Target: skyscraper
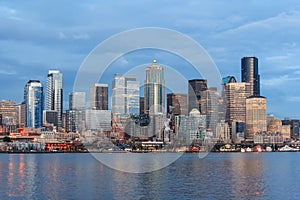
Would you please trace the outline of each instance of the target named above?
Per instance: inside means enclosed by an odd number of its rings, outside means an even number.
[[[135,115],[139,115],[139,103],[140,99],[139,98],[139,83],[137,80],[135,75],[131,75],[127,74],[123,75],[121,74],[115,74],[113,82],[112,95],[112,113],[115,117],[115,115],[121,116],[119,115],[129,115],[133,114]]]
[[[246,138],[251,139],[255,136],[256,133],[261,133],[267,131],[267,123],[266,104],[266,98],[261,96],[251,96],[246,99]]]
[[[182,115],[188,115],[187,106],[187,94],[178,94],[170,93],[168,94],[167,95],[167,113],[170,117],[170,124],[169,124],[172,130],[176,129],[175,128],[175,116]]]
[[[69,96],[69,110],[66,111],[66,131],[69,132],[80,132],[84,130],[85,128],[85,118],[86,98],[86,93],[84,92],[71,92]]]
[[[201,104],[203,103],[202,101],[203,91],[205,91],[208,89],[207,86],[207,80],[201,79],[194,79],[188,81],[188,111],[190,111],[194,108],[198,109],[202,115],[203,113],[203,111],[201,109]]]
[[[241,70],[242,82],[246,82],[250,83],[250,90],[251,96],[260,96],[260,76],[258,72],[258,59],[255,57],[243,57],[241,60]]]
[[[41,83],[37,80],[31,80],[25,85],[24,92],[24,99],[26,106],[26,126],[28,127],[37,128],[42,126],[43,104],[43,88]]]
[[[155,59],[150,67],[149,65],[146,69],[146,78],[144,82],[145,112],[147,114],[151,113],[156,114],[161,113],[165,113],[165,86],[164,71],[163,67],[157,64]]]
[[[108,110],[108,84],[100,84],[96,83],[96,84],[91,85],[90,90],[90,107],[91,109],[102,110]]]
[[[59,70],[49,70],[47,80],[47,84],[46,103],[46,110],[52,110],[57,111],[58,122],[58,126],[61,126],[61,119],[63,108],[63,97],[62,78],[62,72],[61,74]]]
[[[226,101],[225,99],[226,107],[226,122],[227,122],[231,125],[232,121],[234,120],[238,122],[245,122],[246,118],[246,98],[250,96],[250,83],[237,83],[231,82],[233,83],[229,83],[225,84],[225,95]]]
[[[69,94],[69,109],[72,110],[84,110],[86,107],[86,93],[84,92],[73,92]]]

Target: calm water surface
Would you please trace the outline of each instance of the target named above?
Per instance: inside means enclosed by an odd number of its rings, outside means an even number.
[[[175,162],[163,169],[149,173],[135,174],[122,172],[111,169],[100,163],[89,154],[0,154],[0,199],[116,199],[220,199],[300,199],[300,153],[212,153],[200,160],[197,154],[185,154]]]

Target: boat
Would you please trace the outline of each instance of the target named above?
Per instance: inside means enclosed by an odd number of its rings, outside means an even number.
[[[290,147],[291,146],[286,145],[285,146],[278,149],[279,151],[284,152],[298,151],[298,149]]]
[[[245,152],[245,149],[243,148],[242,147],[240,151],[243,153]]]
[[[271,147],[269,146],[266,147],[266,152],[272,152],[273,151]]]

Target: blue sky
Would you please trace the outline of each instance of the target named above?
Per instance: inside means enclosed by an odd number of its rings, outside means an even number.
[[[168,1],[140,1],[136,0],[126,1],[36,1],[30,0],[26,1],[0,1],[0,82],[1,86],[0,99],[9,99],[20,103],[23,98],[23,87],[29,79],[38,79],[45,83],[48,69],[60,69],[64,76],[64,92],[65,104],[67,106],[68,94],[72,89],[76,73],[84,59],[94,47],[107,38],[120,32],[135,28],[148,27],[160,27],[173,29],[189,36],[195,40],[205,48],[217,65],[222,76],[233,75],[240,81],[240,59],[245,56],[255,56],[259,58],[259,70],[261,77],[261,94],[267,97],[268,107],[268,113],[273,113],[279,117],[300,118],[300,109],[298,105],[300,100],[300,90],[299,86],[300,74],[300,62],[298,58],[300,54],[300,2],[287,0],[275,1],[268,0],[264,1],[256,0],[244,1],[240,0],[222,1],[218,0],[202,1]],[[128,55],[116,61],[116,66],[121,64],[134,66],[151,62],[152,57],[156,57],[158,62],[170,66],[179,65],[181,62],[164,53],[147,51],[133,56]],[[108,76],[107,80],[113,79]]]

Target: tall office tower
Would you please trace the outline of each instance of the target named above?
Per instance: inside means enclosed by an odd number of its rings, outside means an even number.
[[[261,96],[251,96],[246,99],[246,138],[251,139],[254,137],[256,133],[261,133],[267,131],[267,123],[266,104],[266,98]]]
[[[260,76],[258,72],[258,59],[255,57],[243,57],[241,60],[241,68],[242,82],[248,82],[251,84],[250,88],[251,96],[260,96]]]
[[[139,103],[140,99],[139,92],[139,83],[135,75],[131,75],[125,74],[126,75],[119,74],[115,74],[114,76],[112,92],[112,115],[114,116],[118,115],[119,116],[131,115],[131,114],[135,115],[139,115]]]
[[[250,83],[243,83],[245,82],[240,83],[236,83],[232,82],[234,83],[229,83],[225,84],[225,95],[226,101],[225,99],[226,105],[226,117],[225,115],[226,122],[228,122],[230,126],[231,127],[233,120],[237,121],[238,122],[245,122],[246,120],[246,98],[250,96]]]
[[[63,100],[62,75],[59,70],[49,70],[47,80],[47,84],[46,103],[46,110],[52,110],[57,111],[58,125],[59,126],[61,126],[61,119],[63,108]]]
[[[39,80],[31,80],[25,85],[24,92],[24,99],[26,106],[26,127],[30,127],[35,128],[41,127],[43,122],[42,118],[43,112],[43,87]]]
[[[218,91],[216,87],[211,87],[204,91],[202,91],[201,102],[201,107],[202,115],[206,115],[206,119],[207,131],[213,133],[213,134],[216,138],[216,130],[217,124],[220,120],[224,120],[224,116],[221,114],[224,114],[224,111],[223,113],[219,113],[223,111],[221,110],[220,109],[220,105],[218,104],[222,103],[221,98]]]
[[[168,94],[167,95],[167,112],[168,114],[179,115],[188,115],[187,106],[187,94],[180,94],[170,93]]]
[[[187,106],[187,94],[178,94],[170,93],[168,94],[167,95],[167,114],[168,114],[171,121],[170,122],[170,128],[173,130],[175,130],[175,116],[182,115],[188,115]]]
[[[86,98],[86,93],[84,92],[71,92],[69,96],[69,110],[66,111],[66,131],[69,132],[80,132],[84,130],[85,128],[85,118]]]
[[[202,115],[203,113],[203,111],[201,109],[202,100],[203,92],[207,90],[207,80],[201,79],[194,79],[188,81],[188,111],[190,111],[194,108],[198,109],[199,110]]]
[[[102,110],[108,110],[108,84],[100,84],[96,83],[96,84],[91,85],[90,90],[90,107],[91,109]]]
[[[151,113],[154,114],[165,113],[165,86],[164,71],[163,67],[157,64],[155,59],[152,64],[146,68],[146,78],[144,82],[144,87],[145,107],[145,113],[147,114]]]
[[[86,106],[86,93],[84,92],[71,92],[69,95],[69,109],[72,110],[85,110]]]

